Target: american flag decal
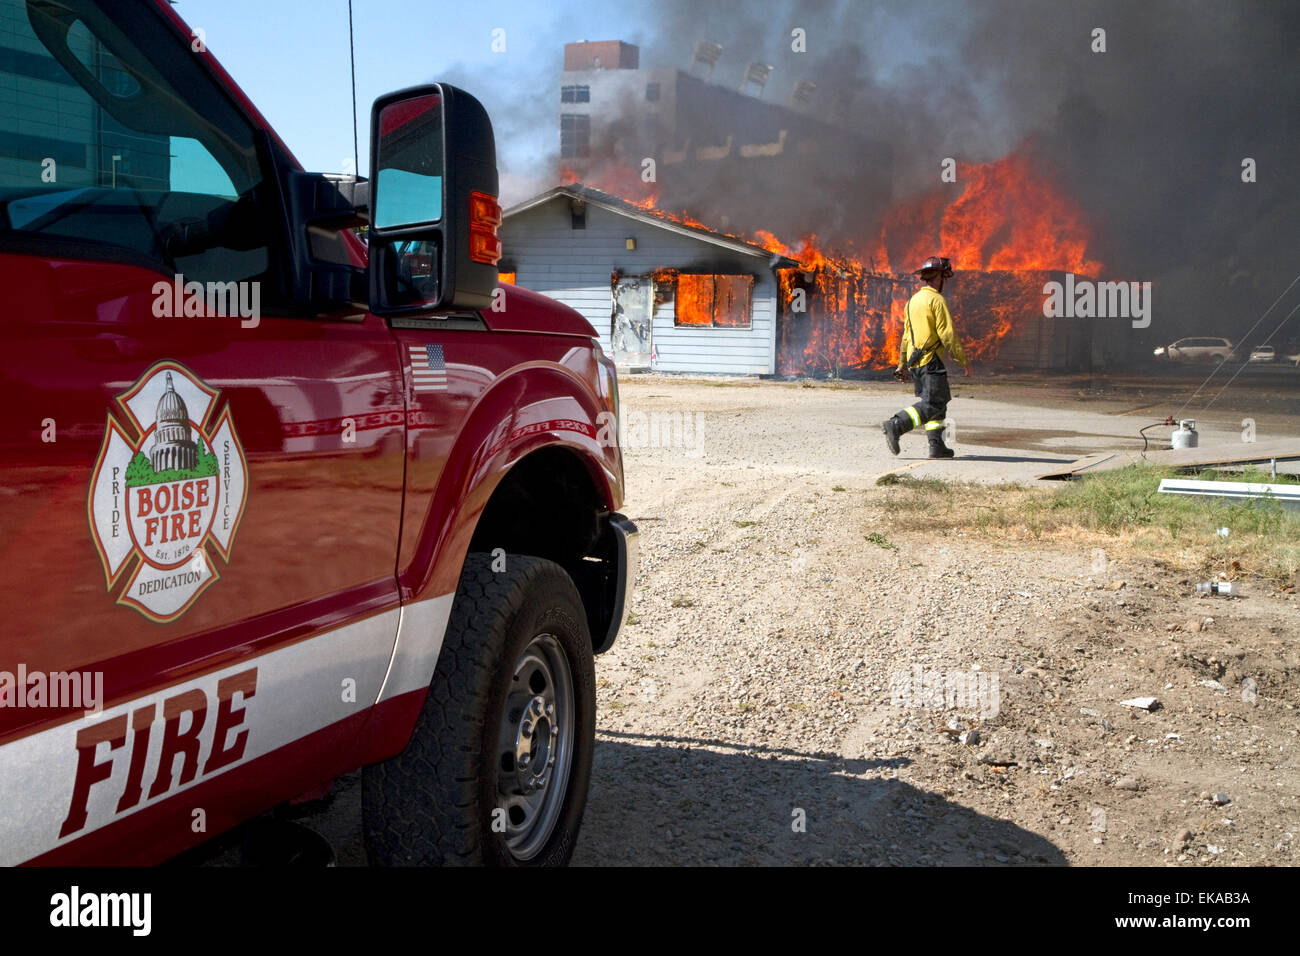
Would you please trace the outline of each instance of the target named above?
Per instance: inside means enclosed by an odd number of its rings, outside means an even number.
[[[415,391],[442,391],[447,389],[446,368],[442,346],[437,343],[419,346],[409,346]]]

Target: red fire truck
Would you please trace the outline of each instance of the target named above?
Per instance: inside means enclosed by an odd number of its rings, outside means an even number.
[[[166,0],[0,0],[0,529],[0,864],[147,863],[162,860],[361,767],[366,851],[374,864],[556,864],[568,861],[579,829],[591,771],[595,713],[593,657],[610,647],[621,626],[636,559],[636,527],[618,513],[623,495],[616,374],[588,322],[564,305],[497,280],[499,206],[492,125],[480,103],[460,89],[436,83],[380,97],[370,115],[370,179],[308,173]]]

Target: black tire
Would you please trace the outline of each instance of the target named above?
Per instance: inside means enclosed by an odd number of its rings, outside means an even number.
[[[366,848],[372,865],[565,865],[573,854],[586,801],[594,747],[595,683],[592,646],[582,602],[569,575],[555,562],[530,556],[506,555],[506,570],[494,572],[490,555],[474,553],[467,557],[429,693],[408,746],[400,756],[364,769],[362,794]],[[507,811],[501,810],[499,772],[509,760],[499,753],[507,705],[519,698],[515,667],[525,650],[536,647],[535,639],[545,640],[549,650],[557,646],[567,660],[572,694],[572,740],[562,801],[553,805],[554,822],[544,843],[524,860],[513,853],[501,828]]]

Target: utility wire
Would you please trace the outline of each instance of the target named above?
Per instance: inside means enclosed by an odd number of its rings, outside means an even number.
[[[1229,380],[1203,408],[1207,410],[1222,394],[1249,363],[1244,361]],[[1291,311],[1264,341],[1260,345],[1266,345],[1297,312],[1300,311],[1300,303],[1291,310]]]
[[[1296,276],[1287,287],[1260,317],[1247,333],[1240,339],[1240,343],[1245,343],[1249,337],[1259,325],[1300,280],[1300,273]],[[1181,414],[1184,409],[1188,406],[1210,381],[1227,362],[1229,357],[1225,355],[1218,365],[1211,372],[1196,390],[1178,410],[1174,415],[1173,418],[1177,419]],[[1242,363],[1241,367],[1233,377],[1235,379],[1236,376],[1247,363]],[[1283,325],[1287,321],[1284,318]],[[1206,408],[1210,407],[1207,404]]]

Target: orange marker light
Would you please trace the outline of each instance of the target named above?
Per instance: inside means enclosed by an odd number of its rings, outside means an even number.
[[[470,217],[469,248],[470,258],[474,261],[496,266],[502,255],[502,245],[497,235],[497,227],[502,223],[502,210],[495,197],[479,192],[472,192],[470,198],[469,219]]]

